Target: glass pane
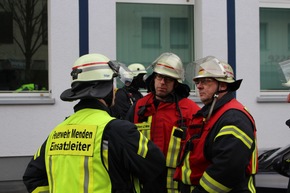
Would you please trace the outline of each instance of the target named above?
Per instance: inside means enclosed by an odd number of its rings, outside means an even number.
[[[289,88],[283,86],[282,83],[286,82],[286,79],[280,66],[279,63],[290,59],[289,45],[288,40],[289,36],[289,32],[288,28],[290,21],[290,9],[261,8],[260,11],[260,71],[260,77],[261,83],[260,88],[262,91],[279,90],[288,90]]]
[[[117,12],[116,16],[117,26],[117,59],[122,62],[127,64],[136,63],[140,63],[148,67],[162,52],[172,52],[178,55],[182,60],[185,66],[194,60],[193,35],[193,5],[176,5],[154,4],[119,3],[117,3]],[[193,80],[186,80],[185,83],[194,88]],[[123,86],[119,81],[117,87]],[[152,73],[152,70],[147,73]]]
[[[188,18],[170,18],[170,47],[173,48],[185,48],[185,49],[189,47],[188,31]]]
[[[146,17],[142,18],[142,48],[160,48],[160,18],[151,18]]]
[[[0,92],[39,92],[48,91],[48,60],[47,37],[47,0],[35,0],[31,1],[15,0],[0,0],[0,48]]]

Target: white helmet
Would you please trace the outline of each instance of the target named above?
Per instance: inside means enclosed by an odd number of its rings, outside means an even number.
[[[88,81],[95,81],[108,80],[112,80],[118,73],[118,68],[119,68],[118,64],[111,61],[105,56],[101,54],[97,54],[93,53],[95,54],[87,54],[82,56],[76,60],[73,66],[71,75],[72,77],[72,82],[76,82],[81,81],[79,82]]]
[[[146,74],[147,72],[145,68],[142,64],[138,63],[132,63],[134,64],[130,64],[128,67],[133,74],[134,77],[136,77],[140,74]]]
[[[212,56],[208,56],[206,57],[193,62],[193,65],[196,71],[195,77],[192,79],[195,80],[199,78],[205,78],[207,77],[216,79],[217,81],[229,83],[229,90],[234,91],[238,89],[240,85],[242,80],[235,80],[234,73],[232,68],[228,63],[218,60],[216,57]]]
[[[152,66],[154,72],[159,74],[167,76],[172,78],[177,79],[178,83],[179,81],[181,84],[184,79],[184,71],[183,64],[180,58],[176,55],[172,53],[163,53],[153,62],[151,66]]]
[[[118,72],[121,64],[115,61],[111,61],[105,56],[101,54],[86,54],[77,59],[73,65],[71,74],[72,78],[71,88],[67,89],[61,94],[60,98],[65,101],[73,101],[79,99],[92,99],[99,98],[104,99],[109,96],[110,101],[112,97],[110,95],[113,91],[113,78],[118,76]]]
[[[197,74],[193,79],[208,77],[214,78],[219,81],[224,82],[231,83],[235,81],[234,77],[234,73],[233,70],[230,65],[224,62],[220,61],[216,58],[212,56],[208,56],[206,57],[201,59],[194,62],[196,65],[197,70]]]

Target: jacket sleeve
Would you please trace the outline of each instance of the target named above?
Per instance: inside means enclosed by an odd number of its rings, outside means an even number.
[[[36,188],[46,186],[48,186],[48,182],[46,170],[45,165],[45,154],[46,140],[41,147],[38,150],[34,156],[28,164],[28,165],[23,176],[23,181],[28,191],[29,192],[33,192]]]
[[[149,140],[142,134],[138,131],[135,125],[127,121],[123,120],[115,120],[110,123],[111,132],[109,144],[114,143],[112,148],[115,150],[116,156],[115,158],[120,160],[114,160],[120,163],[124,163],[124,165],[119,167],[124,167],[126,173],[131,173],[134,177],[138,178],[143,188],[142,192],[161,193],[166,192],[165,185],[166,181],[165,174],[166,169],[165,164],[165,158],[163,154],[157,146],[153,142]],[[110,152],[110,145],[109,150]]]
[[[130,104],[128,100],[128,97],[126,91],[122,88],[121,88],[116,91],[114,106],[110,107],[111,116],[121,119],[125,119],[125,117],[131,105]]]
[[[134,116],[136,104],[135,102],[130,108],[127,113],[125,119],[126,120],[130,121],[130,122],[134,123]]]
[[[253,124],[247,116],[243,112],[236,110],[230,110],[225,113],[214,126],[206,141],[205,148],[206,156],[212,163],[205,171],[200,181],[200,187],[193,191],[193,193],[204,192],[209,192],[211,185],[217,185],[217,188],[221,188],[224,192],[228,192],[232,189],[241,186],[248,187],[248,179],[249,177],[246,173],[246,169],[249,163],[256,144],[254,133],[254,128]]]

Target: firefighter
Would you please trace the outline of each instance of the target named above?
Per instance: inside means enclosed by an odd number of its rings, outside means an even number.
[[[193,62],[198,73],[193,79],[198,90],[200,99],[204,105],[200,111],[193,117],[192,123],[188,130],[189,136],[184,146],[175,175],[175,179],[181,181],[181,193],[255,193],[254,176],[257,170],[257,162],[256,131],[254,119],[244,106],[234,98],[233,92],[239,88],[243,79],[235,80],[233,71],[230,65],[212,56],[209,56]]]
[[[165,169],[165,160],[164,156],[157,146],[138,131],[135,125],[125,120],[115,119],[108,114],[109,110],[108,107],[113,103],[113,78],[118,75],[118,63],[115,61],[111,61],[105,56],[101,54],[86,54],[77,59],[74,64],[71,72],[72,80],[71,88],[64,91],[60,97],[63,101],[79,101],[74,107],[74,113],[53,129],[46,140],[36,153],[28,165],[24,174],[23,180],[29,192],[43,192],[48,186],[49,192],[58,193],[62,192],[71,193],[106,193],[165,192],[165,184],[159,179],[164,175]]]
[[[116,90],[115,104],[111,107],[111,115],[118,118],[123,119],[125,119],[127,113],[130,107],[139,99],[143,97],[142,93],[138,90],[141,88],[145,89],[146,88],[146,84],[145,83],[144,78],[147,73],[146,69],[145,68],[142,64],[138,63],[133,63],[128,66],[129,72],[125,70],[124,69],[122,73],[120,73],[120,78],[124,85],[123,87]]]
[[[187,85],[182,83],[184,76],[184,68],[181,59],[176,54],[170,53],[163,53],[152,63],[153,73],[146,79],[149,84],[149,88],[150,92],[145,96],[137,101],[130,109],[128,113],[127,119],[135,123],[140,131],[149,139],[151,139],[162,151],[166,159],[166,165],[167,169],[166,176],[167,193],[178,193],[178,183],[173,181],[173,176],[177,163],[177,157],[181,144],[185,138],[185,134],[188,124],[192,117],[200,108],[195,102],[187,98],[189,95],[190,89]]]

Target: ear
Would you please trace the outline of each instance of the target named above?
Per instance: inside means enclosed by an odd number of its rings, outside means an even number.
[[[219,91],[224,91],[228,89],[228,84],[225,82],[219,82]]]

